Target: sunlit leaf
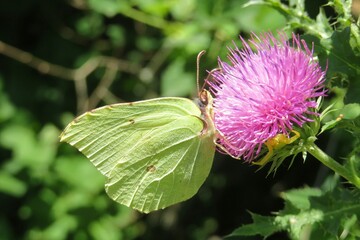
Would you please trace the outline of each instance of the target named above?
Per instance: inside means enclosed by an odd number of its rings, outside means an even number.
[[[161,79],[161,95],[166,96],[188,96],[193,94],[196,88],[194,80],[195,76],[192,74],[185,72],[185,63],[183,59],[178,59],[171,64],[164,72]]]
[[[10,175],[6,172],[2,171],[0,171],[0,192],[2,192],[13,196],[17,196],[17,197],[21,196],[25,193],[27,189],[27,185],[26,184],[15,177]]]

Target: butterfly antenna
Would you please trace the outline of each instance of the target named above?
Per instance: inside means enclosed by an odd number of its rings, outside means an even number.
[[[221,72],[221,68],[215,68],[208,72],[208,74],[203,84],[202,88],[205,88],[205,85],[209,83],[210,82],[208,81],[213,82],[213,73],[216,72]]]
[[[197,66],[196,64],[197,72],[197,76],[196,74],[197,82],[197,91],[199,95],[200,92],[199,81],[200,75],[199,77],[200,73],[199,74],[200,70],[200,61],[201,57],[207,52],[204,50],[202,50],[197,56]]]

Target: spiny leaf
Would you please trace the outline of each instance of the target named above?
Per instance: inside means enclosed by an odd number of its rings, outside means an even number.
[[[260,235],[265,237],[269,236],[274,233],[282,230],[284,230],[280,228],[275,224],[274,223],[275,217],[262,216],[257,214],[251,213],[250,213],[254,222],[251,224],[244,225],[236,229],[230,234],[226,236],[226,239],[231,239],[235,237],[243,236],[247,236]]]
[[[286,230],[292,239],[301,239],[302,234],[308,231],[314,236],[326,237],[326,239],[337,239],[342,234],[347,234],[352,237],[348,239],[355,239],[359,234],[360,225],[354,223],[354,219],[360,219],[360,190],[354,190],[344,189],[340,185],[327,191],[321,189],[305,187],[304,189],[291,190],[282,194],[285,201],[285,208],[276,214],[276,216],[263,216],[252,214],[253,223],[241,226],[227,237],[234,237],[260,235],[264,237],[268,237],[273,233]]]
[[[322,193],[320,189],[312,188],[305,188],[301,189],[296,189],[292,190],[282,193],[282,198],[290,203],[296,208],[300,210],[307,210],[309,209],[311,205],[310,200],[311,197],[317,197],[321,196]]]

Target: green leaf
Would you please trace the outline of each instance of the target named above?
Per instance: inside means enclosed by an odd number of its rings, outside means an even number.
[[[235,19],[238,23],[241,28],[242,29],[249,32],[260,32],[266,29],[273,30],[281,28],[285,25],[285,20],[284,16],[274,9],[270,7],[266,6],[249,6],[244,8],[238,8],[234,7],[232,11]]]
[[[282,193],[282,198],[290,203],[295,207],[298,209],[302,210],[306,210],[310,208],[311,204],[310,203],[310,197],[317,197],[321,196],[322,193],[320,189],[312,188],[305,188],[303,189],[296,189],[292,190]]]
[[[107,194],[115,201],[143,212],[151,212],[188,199],[196,193],[209,174],[215,150],[213,121],[209,118],[212,104],[211,95],[207,93],[209,104],[201,111],[197,105],[188,99],[180,98],[162,98],[131,103],[117,104],[107,106],[93,110],[82,115],[69,124],[61,135],[61,141],[65,141],[79,149],[107,179],[105,186]],[[201,120],[203,114],[205,114],[205,119]]]
[[[211,43],[211,36],[209,32],[203,30],[205,26],[198,22],[190,22],[186,24],[179,24],[173,25],[167,32],[169,35],[168,46],[173,47],[182,47],[188,55],[193,54],[197,54],[201,51],[208,47]],[[187,44],[190,42],[192,44]]]
[[[169,12],[169,11],[173,4],[176,4],[176,1],[167,1],[147,0],[137,0],[136,2],[136,6],[141,10],[152,15],[160,17],[165,17]]]
[[[57,158],[55,164],[55,171],[57,176],[65,183],[69,186],[76,188],[78,192],[79,191],[97,194],[101,190],[103,185],[104,177],[97,173],[97,171],[89,164],[85,161],[83,156],[62,156]],[[79,181],[79,179],[91,179],[91,181]]]
[[[355,147],[353,151],[349,155],[346,160],[345,165],[346,168],[348,169],[349,173],[353,175],[353,179],[356,179],[360,184],[360,145],[358,143],[357,147]],[[359,143],[360,142],[359,138],[356,142]]]
[[[337,18],[337,22],[338,22],[342,25],[346,25],[350,24],[352,16],[351,15],[352,1],[342,0],[330,0],[328,4],[328,5],[333,6],[334,9],[338,15]]]
[[[343,115],[343,119],[352,120],[353,120],[359,117],[360,115],[360,104],[358,103],[352,103],[354,104],[349,104],[345,105],[343,109],[339,110],[339,115],[341,114]]]
[[[88,3],[90,7],[91,8],[96,11],[105,15],[109,17],[115,16],[118,12],[121,7],[121,5],[125,5],[123,4],[125,3],[120,0],[104,0],[100,1],[96,0],[89,0]]]
[[[123,239],[122,232],[117,230],[118,226],[114,223],[114,219],[107,215],[104,215],[102,218],[95,222],[91,224],[90,229],[91,234],[94,238],[95,239],[103,239],[114,240]]]
[[[50,165],[54,159],[56,153],[58,130],[55,126],[49,124],[44,126],[41,130],[38,135],[30,128],[21,124],[9,124],[4,130],[0,131],[0,144],[6,148],[13,150],[13,161],[8,163],[14,168],[18,169],[25,167],[30,168],[35,176],[42,177],[47,174]]]
[[[114,46],[118,46],[117,47],[125,45],[126,37],[125,31],[123,27],[118,25],[112,24],[107,27],[107,29],[106,33],[109,37]]]
[[[325,214],[321,211],[316,209],[309,209],[308,211],[302,212],[295,214],[281,214],[275,218],[275,221],[276,225],[280,226],[288,231],[290,236],[294,239],[301,239],[302,232],[307,230],[307,227],[319,222],[323,220]]]
[[[76,28],[77,32],[83,36],[90,38],[96,38],[100,36],[103,33],[104,29],[104,20],[102,15],[98,13],[93,12],[90,14],[86,15],[82,18],[79,19],[76,23]]]
[[[319,224],[321,228],[314,229],[314,232],[321,232],[317,235],[331,234],[333,238],[342,234],[348,226],[348,220],[352,218],[355,214],[359,219],[360,215],[360,191],[356,189],[351,190],[343,188],[340,185],[331,191],[326,192],[321,198],[315,199],[312,203],[312,207],[321,210],[324,214],[324,218]],[[351,232],[349,235],[353,235]]]
[[[29,233],[29,239],[57,239],[55,240],[66,239],[68,235],[69,237],[69,233],[75,230],[79,224],[74,216],[67,215],[61,218],[60,218],[53,222],[44,230],[35,229]]]
[[[331,36],[332,30],[326,22],[325,16],[320,9],[320,14],[319,14],[316,21],[308,16],[307,12],[305,10],[305,0],[295,0],[289,1],[289,5],[283,3],[279,0],[256,0],[254,1],[248,1],[247,6],[257,4],[265,4],[277,10],[287,18],[287,24],[292,30],[301,29],[306,33],[315,36],[320,39],[327,38]]]
[[[8,173],[4,171],[0,171],[0,192],[6,193],[10,195],[18,197],[23,195],[26,192],[27,188],[26,184]]]
[[[1,75],[0,77],[0,123],[5,121],[12,117],[13,116],[15,112],[15,108],[14,107],[11,103],[8,97],[4,92],[3,94],[3,85]]]
[[[323,29],[324,32],[328,32],[328,33],[332,32],[332,28],[327,17],[324,9],[322,8],[320,8],[319,13],[316,18],[316,24],[319,29]]]
[[[345,97],[345,103],[349,103],[360,102],[360,95],[358,91],[360,88],[360,81],[358,81],[360,74],[360,56],[356,56],[352,46],[350,44],[352,34],[351,33],[350,28],[346,28],[340,32],[334,32],[331,38],[331,48],[328,55],[328,74],[333,75],[339,73],[340,76],[346,76],[348,83],[347,93]]]
[[[360,56],[360,30],[359,26],[355,24],[351,24],[350,27],[350,33],[351,31],[350,38],[350,45],[351,45],[354,52],[356,56]]]
[[[254,222],[251,224],[244,225],[236,229],[230,234],[226,236],[226,239],[230,239],[241,236],[249,236],[260,235],[266,237],[267,237],[274,233],[282,230],[280,227],[275,224],[274,223],[275,217],[271,217],[263,216],[252,213],[250,213]]]
[[[359,140],[360,140],[360,117],[356,111],[357,107],[359,106],[358,104],[354,104],[350,109],[354,108],[354,113],[351,113],[347,114],[348,119],[345,119],[345,116],[346,112],[344,115],[344,119],[340,121],[339,122],[337,126],[338,128],[345,129],[349,132],[356,138]]]
[[[336,126],[338,125],[341,127],[343,127],[347,125],[351,125],[355,122],[352,120],[356,120],[356,118],[360,117],[360,104],[356,103],[351,103],[353,104],[348,104],[343,107],[342,109],[338,110],[333,114],[336,118],[326,122],[322,127],[320,133],[332,129]]]
[[[185,71],[185,63],[184,59],[179,58],[173,62],[169,66],[164,72],[161,79],[161,95],[166,96],[184,96],[191,95],[196,87],[194,82],[194,78],[193,74],[187,73]]]
[[[360,66],[356,63],[359,63],[360,58],[355,55],[350,44],[350,37],[351,35],[350,28],[346,28],[342,31],[335,31],[331,37],[331,44],[332,48],[330,49],[329,56],[329,71],[338,72],[342,72],[349,75],[352,75],[359,71],[360,71]]]
[[[184,21],[190,19],[194,16],[194,12],[196,9],[198,2],[194,0],[186,0],[182,1],[172,1],[173,5],[170,10],[171,14],[175,17],[173,18]],[[171,1],[167,1],[168,3]]]
[[[346,235],[352,239],[356,239],[356,236],[359,236],[359,225],[354,223],[355,219],[359,219],[360,215],[360,189],[353,190],[345,189],[339,186],[332,188],[328,191],[320,189],[307,187],[302,189],[292,190],[286,192],[282,194],[285,201],[285,208],[277,213],[276,216],[260,216],[252,213],[254,223],[242,226],[229,235],[228,237],[233,237],[259,235],[267,237],[276,232],[287,230],[291,239],[303,239],[305,234],[310,234],[313,239],[338,239],[340,235]]]

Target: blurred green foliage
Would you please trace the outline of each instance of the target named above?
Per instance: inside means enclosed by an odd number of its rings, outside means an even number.
[[[240,227],[227,237],[230,239],[237,236],[249,236],[259,234],[265,236],[269,236],[277,231],[288,231],[292,239],[334,239],[334,236],[339,236],[339,239],[358,239],[360,236],[360,230],[358,222],[359,212],[359,192],[351,191],[337,186],[333,182],[331,191],[323,189],[313,188],[306,187],[302,189],[291,190],[281,194],[285,202],[285,207],[276,216],[268,217],[252,214],[254,223]],[[334,182],[334,179],[329,180]]]
[[[216,155],[214,166],[209,178],[196,196],[191,200],[149,215],[143,215],[113,202],[108,198],[103,189],[104,180],[86,158],[69,146],[58,142],[59,133],[75,116],[91,108],[116,102],[140,100],[161,96],[196,97],[196,54],[204,48],[208,53],[201,59],[200,74],[202,79],[206,77],[206,71],[216,67],[217,56],[225,57],[227,48],[234,41],[239,44],[238,35],[248,36],[250,32],[276,31],[290,25],[287,31],[297,29],[303,32],[314,33],[316,48],[325,44],[320,44],[319,31],[310,32],[300,26],[310,26],[317,15],[307,17],[305,24],[300,25],[304,19],[288,18],[294,16],[283,11],[298,10],[292,6],[286,10],[264,5],[243,6],[247,1],[232,0],[186,1],[144,0],[74,0],[64,1],[27,0],[0,1],[0,211],[0,239],[7,239],[217,239],[227,234],[240,225],[252,221],[246,209],[261,214],[279,210],[282,204],[278,196],[281,191],[306,184],[315,185],[324,178],[322,169],[313,161],[294,163],[291,169],[279,169],[275,178],[265,178],[266,170],[254,174],[255,169],[220,155]],[[347,87],[355,100],[358,83],[336,71],[333,76],[337,76],[331,95],[345,96],[343,89]],[[324,24],[325,33],[331,27],[321,20],[330,17],[335,12],[325,10],[315,24]],[[319,6],[326,2],[308,2],[302,12],[319,10]],[[343,156],[349,152],[347,145],[340,142],[334,155]],[[355,64],[360,55],[358,50],[349,62]],[[334,136],[326,135],[323,140],[325,147],[328,140],[334,141]],[[348,45],[335,45],[341,53]],[[273,238],[285,238],[285,234],[280,233]],[[342,134],[335,137],[337,142],[343,138]],[[342,31],[353,31],[350,26]],[[325,56],[332,58],[325,49]],[[333,69],[329,59],[329,69]],[[350,44],[357,39],[351,38]]]

